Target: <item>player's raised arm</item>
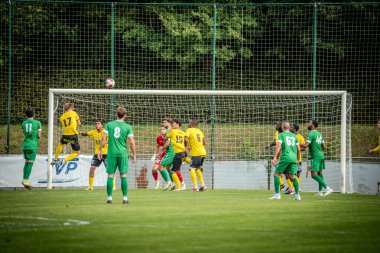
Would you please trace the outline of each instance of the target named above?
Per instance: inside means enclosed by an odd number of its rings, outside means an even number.
[[[83,136],[88,136],[88,133],[83,131],[79,131],[79,133]]]

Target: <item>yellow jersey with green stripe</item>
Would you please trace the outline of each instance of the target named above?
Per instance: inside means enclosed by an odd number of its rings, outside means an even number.
[[[184,143],[185,132],[179,129],[172,129],[167,133],[166,138],[170,138],[171,142],[172,145],[175,153],[180,153],[186,151]]]
[[[94,154],[98,154],[100,146],[100,142],[104,132],[104,129],[103,129],[100,131],[99,131],[96,129],[88,132],[87,133],[88,136],[92,136],[94,141]],[[108,150],[108,134],[106,139],[107,141],[106,143],[102,149],[102,153],[103,155],[107,154]]]

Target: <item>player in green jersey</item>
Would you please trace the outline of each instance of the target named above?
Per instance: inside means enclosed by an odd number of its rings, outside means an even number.
[[[121,188],[123,196],[122,204],[130,204],[127,197],[128,185],[127,181],[128,165],[128,158],[127,143],[129,139],[132,152],[132,162],[135,163],[136,161],[136,149],[132,127],[128,124],[124,122],[126,115],[126,109],[123,107],[117,107],[116,114],[117,120],[112,121],[107,123],[101,140],[100,147],[98,153],[98,159],[101,160],[102,158],[102,148],[106,145],[107,141],[107,134],[108,136],[108,146],[107,165],[106,170],[108,175],[107,182],[107,193],[108,197],[107,202],[108,204],[112,204],[112,199],[113,183],[116,170],[118,168],[120,172],[121,184]]]
[[[34,114],[31,109],[27,109],[25,113],[27,118],[22,124],[22,128],[24,135],[24,140],[22,148],[23,155],[25,160],[23,171],[23,178],[22,183],[25,188],[31,190],[31,185],[29,181],[28,181],[32,170],[33,164],[37,154],[39,143],[39,138],[41,138],[42,128],[41,122],[33,118]]]
[[[322,135],[318,130],[317,132],[318,122],[315,120],[310,120],[308,127],[309,133],[305,144],[305,148],[309,147],[310,154],[311,158],[310,163],[310,168],[311,174],[313,179],[317,181],[319,185],[319,190],[316,196],[323,196],[322,188],[326,188],[325,196],[326,196],[334,192],[330,187],[328,187],[324,180],[323,173],[324,168],[325,170],[324,154],[323,150],[326,150],[326,146]]]
[[[273,163],[276,167],[274,175],[274,181],[275,193],[270,199],[278,200],[281,199],[280,188],[280,178],[283,173],[289,173],[290,178],[294,186],[295,192],[295,200],[301,201],[299,193],[299,185],[296,176],[298,168],[297,163],[298,158],[299,160],[301,150],[299,144],[298,140],[295,134],[290,132],[290,123],[287,121],[283,121],[282,126],[283,132],[279,134],[274,157]],[[278,162],[279,156],[280,158]]]
[[[159,170],[166,183],[164,186],[163,190],[171,189],[173,186],[172,179],[170,178],[171,174],[170,167],[172,165],[175,154],[170,138],[167,139],[166,136],[171,129],[171,126],[173,122],[171,118],[165,118],[162,123],[167,130],[165,134],[164,133],[165,141],[163,148],[166,152],[165,156],[162,159],[159,166]]]

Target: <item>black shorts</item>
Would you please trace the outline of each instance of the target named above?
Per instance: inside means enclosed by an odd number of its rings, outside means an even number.
[[[191,160],[190,168],[197,169],[197,168],[201,168],[203,164],[205,157],[203,156],[193,156],[192,155]]]
[[[107,165],[107,155],[102,155],[102,159],[100,160],[98,159],[98,155],[94,155],[91,161],[91,166],[99,167],[103,161],[104,164],[106,168]]]
[[[71,144],[72,150],[74,151],[78,151],[80,150],[80,146],[78,138],[78,135],[62,135],[61,140],[60,138],[60,143],[65,145],[66,144]]]
[[[183,161],[185,158],[186,156],[187,158],[187,153],[185,152],[179,152],[181,153],[176,153],[174,158],[173,160],[172,167],[172,171],[179,171]]]

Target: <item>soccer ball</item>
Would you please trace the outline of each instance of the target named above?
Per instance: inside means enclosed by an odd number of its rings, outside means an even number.
[[[114,79],[110,78],[107,78],[105,81],[105,87],[108,88],[113,88],[115,86],[115,82]]]

